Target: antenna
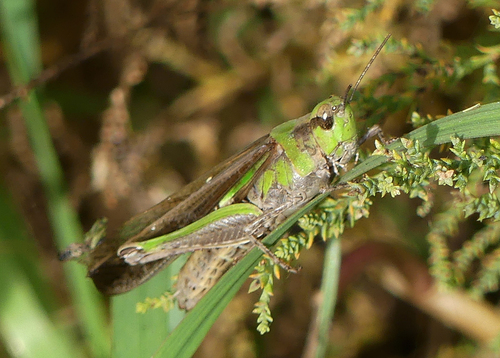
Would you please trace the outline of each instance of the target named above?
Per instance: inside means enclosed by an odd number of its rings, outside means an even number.
[[[361,81],[372,64],[388,40],[391,36],[391,34],[388,34],[385,38],[381,44],[377,49],[372,57],[364,69],[356,83],[352,89],[351,95],[347,103],[349,103],[352,101],[354,94],[358,87]],[[347,99],[347,93],[349,90],[349,86],[347,91],[345,99]]]

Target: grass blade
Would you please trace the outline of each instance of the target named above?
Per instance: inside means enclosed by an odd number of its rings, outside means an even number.
[[[13,204],[10,196],[0,181],[0,209],[2,213],[0,217],[0,270],[0,321],[0,335],[5,346],[12,356],[25,358],[32,357],[84,357],[83,349],[78,345],[75,337],[67,331],[59,329],[52,319],[53,312],[48,308],[51,302],[44,302],[44,298],[54,301],[54,293],[49,291],[47,285],[37,284],[43,281],[43,275],[40,274],[42,266],[39,261],[34,242],[26,233],[24,229],[25,225]]]
[[[183,312],[176,308],[166,313],[151,309],[144,313],[136,313],[136,304],[143,301],[149,297],[158,297],[171,287],[171,278],[180,268],[179,264],[177,259],[175,262],[144,284],[137,288],[125,294],[113,297],[111,301],[111,309],[113,324],[113,336],[112,357],[121,358],[144,358],[153,356],[164,341],[168,334],[183,316]]]
[[[52,140],[36,95],[33,92],[21,106],[26,122],[28,133],[46,195],[50,221],[54,231],[59,248],[63,248],[71,243],[80,241],[82,236],[82,230],[75,211],[71,205],[65,189],[63,174]],[[5,0],[0,3],[0,22],[2,29],[3,43],[12,80],[17,85],[26,83],[38,73],[41,67],[40,51],[34,2],[27,0]],[[88,339],[94,356],[99,357],[109,356],[109,336],[106,326],[104,306],[101,298],[86,277],[85,269],[76,263],[69,263],[65,267],[72,295],[84,327],[85,335]]]

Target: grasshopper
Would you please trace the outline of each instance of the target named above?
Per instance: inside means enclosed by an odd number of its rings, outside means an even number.
[[[378,131],[372,131],[360,139],[357,135],[356,123],[350,103],[360,82],[391,35],[387,35],[361,74],[354,87],[349,86],[343,97],[331,96],[317,105],[310,114],[284,123],[276,127],[267,135],[257,140],[240,152],[156,205],[126,222],[116,238],[104,237],[103,223],[99,221],[91,231],[101,236],[90,235],[85,244],[76,244],[62,254],[62,259],[76,258],[86,252],[85,262],[88,266],[88,274],[102,293],[110,295],[124,293],[138,286],[150,278],[180,255],[189,252],[193,253],[179,275],[176,294],[181,308],[191,309],[204,294],[236,260],[245,255],[250,248],[258,247],[284,268],[293,272],[293,268],[278,259],[260,240],[272,231],[289,216],[317,195],[330,190],[332,181],[356,154],[359,144]]]

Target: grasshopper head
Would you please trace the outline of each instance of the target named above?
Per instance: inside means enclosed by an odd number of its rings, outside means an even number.
[[[385,38],[363,70],[354,87],[348,86],[344,97],[333,96],[319,103],[311,113],[310,118],[315,138],[318,144],[327,155],[337,158],[341,158],[341,162],[349,160],[354,153],[358,145],[357,140],[356,125],[350,103],[361,81],[375,59],[391,36],[389,33]]]
[[[311,124],[313,133],[318,144],[326,155],[342,155],[342,151],[346,144],[357,143],[357,138],[356,125],[351,107],[344,98],[336,96],[333,96],[321,102],[315,107],[311,113]]]

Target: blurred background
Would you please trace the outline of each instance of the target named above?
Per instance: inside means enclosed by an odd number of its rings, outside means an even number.
[[[39,55],[44,67],[55,70],[49,81],[36,85],[48,128],[62,169],[63,187],[83,229],[88,230],[96,219],[108,217],[110,234],[116,231],[125,220],[157,203],[210,168],[285,121],[309,113],[315,104],[332,94],[343,95],[348,85],[354,83],[387,33],[393,35],[365,77],[352,103],[362,132],[373,123],[380,123],[387,137],[397,137],[409,132],[412,113],[435,116],[498,100],[500,82],[497,76],[500,34],[489,22],[498,1],[439,0],[435,1],[376,0],[366,1],[277,1],[132,0],[78,1],[38,0],[26,14],[39,34],[33,57]],[[369,216],[343,235],[343,262],[339,300],[330,334],[330,357],[495,357],[490,349],[500,329],[500,317],[496,309],[498,294],[494,283],[487,295],[474,301],[463,291],[448,293],[437,290],[427,268],[429,223],[442,211],[453,194],[440,188],[433,195],[435,206],[425,218],[416,214],[420,199],[377,197]],[[59,221],[44,180],[40,180],[39,160],[51,154],[34,153],[21,111],[15,102],[0,111],[1,221],[0,256],[0,357],[68,356],[106,356],[104,348],[88,348],[88,331],[82,328],[71,291],[72,287],[57,254],[65,246],[55,238],[54,223]],[[257,317],[251,313],[258,296],[242,290],[214,325],[195,356],[200,357],[307,357],[310,322],[315,315],[325,244],[319,240],[298,259],[303,271],[296,275],[287,275],[277,282],[271,305],[274,319],[270,333],[260,336],[255,330]],[[483,226],[474,217],[456,222],[456,235],[449,237],[448,250],[457,250]],[[12,81],[6,63],[12,52],[4,31],[0,70],[0,93],[8,95],[18,83]],[[10,0],[2,0],[2,22],[16,29],[17,20],[7,13]],[[471,283],[483,263],[479,257],[469,272]],[[96,345],[108,346],[109,323],[104,323],[102,341]],[[51,354],[33,350],[42,340]],[[487,262],[496,268],[494,245]],[[106,305],[99,322],[108,322]],[[98,305],[108,300],[97,295]],[[491,239],[492,246],[498,241],[498,234]],[[136,315],[133,309],[123,315]]]

